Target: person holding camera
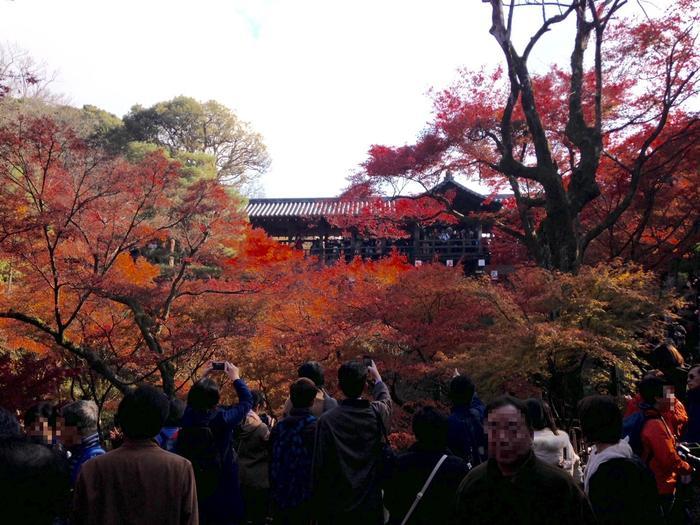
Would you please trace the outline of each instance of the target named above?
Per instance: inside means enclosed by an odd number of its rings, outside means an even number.
[[[311,411],[314,416],[318,418],[324,413],[330,411],[338,405],[337,401],[325,390],[324,385],[325,381],[324,376],[324,370],[321,364],[316,361],[307,361],[298,368],[298,378],[307,378],[314,382],[317,388],[317,393]],[[283,410],[283,417],[287,417],[292,412],[293,405],[289,397],[285,403]]]
[[[345,397],[337,407],[323,414],[318,421],[313,466],[315,507],[320,525],[329,524],[339,525],[354,524],[378,525],[383,523],[383,509],[380,485],[380,474],[384,445],[391,413],[391,401],[388,388],[384,383],[374,362],[370,360],[368,365],[360,361],[345,362],[338,370],[339,386]],[[372,402],[362,397],[369,377],[373,383]]]
[[[251,392],[246,384],[240,377],[238,368],[229,362],[214,362],[204,371],[204,377],[194,384],[188,393],[187,406],[183,415],[175,449],[177,453],[189,459],[192,464],[195,475],[199,505],[199,519],[201,524],[233,525],[240,522],[244,511],[240,488],[237,456],[233,446],[233,432],[239,426],[253,406],[253,400]],[[220,388],[218,383],[209,376],[216,372],[223,372],[232,382],[238,397],[238,404],[227,406],[219,406]]]

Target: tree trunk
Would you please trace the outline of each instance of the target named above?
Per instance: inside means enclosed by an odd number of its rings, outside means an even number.
[[[159,369],[162,381],[162,387],[164,392],[169,398],[173,398],[175,395],[175,368],[173,364],[169,361],[163,361],[158,363],[158,369]]]

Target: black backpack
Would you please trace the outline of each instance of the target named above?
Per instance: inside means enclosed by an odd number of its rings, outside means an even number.
[[[191,427],[182,427],[178,434],[176,452],[187,459],[192,463],[196,483],[198,498],[203,500],[211,496],[219,485],[223,473],[224,459],[209,426],[193,426]]]
[[[311,498],[312,494],[311,486],[312,462],[312,451],[308,450],[304,442],[303,434],[306,427],[317,420],[314,416],[310,415],[293,423],[285,418],[278,425],[277,436],[273,443],[270,470],[271,497],[278,507],[283,510],[294,508]]]

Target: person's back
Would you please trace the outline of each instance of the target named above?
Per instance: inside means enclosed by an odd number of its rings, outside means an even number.
[[[131,525],[161,523],[197,523],[197,505],[195,483],[191,465],[188,460],[161,449],[153,439],[127,440],[118,448],[94,459],[84,465],[76,488],[77,497],[84,501],[90,510],[78,512],[74,514],[74,524],[102,524],[106,525],[127,523]]]
[[[316,444],[314,454],[314,485],[316,493],[316,504],[320,523],[338,524],[351,523],[365,523],[372,525],[382,523],[382,510],[379,474],[383,437],[382,425],[386,428],[390,416],[391,404],[388,389],[374,366],[368,367],[375,380],[372,403],[360,398],[366,381],[368,368],[357,362],[350,362],[341,366],[338,373],[340,386],[347,398],[342,401],[339,406],[323,415],[318,422]]]
[[[245,522],[255,524],[262,524],[266,520],[269,505],[268,501],[269,478],[268,474],[269,466],[269,443],[270,429],[261,419],[258,413],[263,407],[265,398],[261,392],[253,390],[253,408],[248,413],[239,427],[238,457],[239,465],[239,476],[242,493],[245,503]]]
[[[607,396],[590,396],[579,402],[579,418],[583,435],[587,442],[592,445],[584,478],[584,488],[599,523],[606,525],[659,525],[664,522],[654,476],[642,461],[635,455],[626,438],[620,439],[623,427],[622,413],[614,398]]]
[[[279,422],[272,430],[270,438],[271,454],[270,477],[270,489],[275,521],[278,525],[306,525],[311,521],[312,476],[312,467],[315,435],[317,419],[310,410],[317,391],[315,384],[309,378],[300,378],[290,386],[290,399],[292,403],[290,414]]]
[[[160,523],[196,525],[198,521],[197,498],[193,470],[189,461],[160,448],[154,439],[167,417],[169,402],[164,394],[151,386],[141,386],[124,397],[117,412],[117,420],[126,437],[125,442],[117,449],[88,461],[83,465],[76,484],[72,523],[79,525],[107,525],[127,523],[134,525]]]
[[[582,474],[579,457],[573,448],[568,434],[557,428],[552,412],[548,404],[539,398],[530,398],[526,402],[534,432],[533,437],[533,451],[538,458],[551,465],[563,468],[579,483],[582,479]]]
[[[482,423],[484,406],[475,393],[474,383],[466,376],[458,375],[452,379],[449,389],[449,396],[452,403],[452,411],[448,418],[448,447],[453,453],[466,461],[472,466],[476,466],[486,459],[486,441]]]
[[[563,460],[564,448],[568,453],[571,449],[571,444],[568,435],[562,431],[555,432],[548,428],[534,431],[533,448],[536,455],[545,462],[557,466]]]
[[[191,461],[197,483],[200,519],[200,523],[235,523],[241,518],[243,511],[243,503],[240,492],[238,464],[232,445],[233,431],[243,420],[245,416],[252,407],[252,396],[245,382],[239,377],[238,368],[225,362],[225,372],[233,382],[239,401],[238,405],[226,406],[218,406],[220,394],[218,384],[206,376],[193,385],[188,395],[188,404],[182,419],[175,451]],[[211,366],[205,371],[205,376],[214,371]]]
[[[588,496],[598,521],[602,525],[636,525],[641,524],[650,525],[654,524],[659,525],[663,523],[663,519],[659,511],[658,498],[654,476],[638,457],[634,456],[628,458],[614,458],[606,461],[600,465],[590,479],[588,490]]]
[[[433,471],[442,459],[439,468],[411,514],[408,523],[412,525],[428,525],[448,523],[452,520],[456,501],[456,491],[460,483],[469,471],[469,467],[466,461],[450,453],[446,446],[447,430],[447,418],[434,409],[427,407],[419,410],[413,417],[413,431],[417,441],[408,451],[398,456],[392,469],[384,484],[384,504],[390,515],[390,525],[400,525]]]

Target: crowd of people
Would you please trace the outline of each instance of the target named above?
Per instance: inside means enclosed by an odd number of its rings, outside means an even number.
[[[250,390],[232,363],[213,363],[190,389],[186,402],[169,398],[155,386],[143,385],[125,394],[114,417],[119,430],[108,453],[101,447],[97,406],[92,401],[75,401],[58,410],[46,401],[25,412],[22,426],[13,412],[0,408],[0,493],[4,498],[2,523],[35,524],[175,524],[250,525],[443,524],[675,524],[687,519],[679,493],[692,479],[693,467],[676,451],[679,441],[700,441],[700,366],[689,370],[687,408],[677,400],[669,383],[657,370],[646,374],[623,411],[615,397],[590,395],[578,404],[580,427],[587,446],[585,467],[567,432],[559,429],[551,409],[542,399],[522,400],[505,394],[484,406],[470,378],[456,372],[449,385],[449,415],[429,404],[415,409],[412,419],[413,446],[397,455],[390,445],[392,406],[390,392],[374,362],[350,361],[338,367],[338,385],[343,398],[337,402],[324,387],[324,371],[318,362],[303,363],[292,385],[279,422],[267,414],[264,394]],[[239,401],[233,405],[220,405],[221,389],[216,373],[229,377]]]

